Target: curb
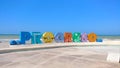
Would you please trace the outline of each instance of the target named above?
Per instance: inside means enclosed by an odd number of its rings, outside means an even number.
[[[46,43],[44,44],[37,44],[31,45],[33,44],[27,45],[28,44],[24,45],[9,45],[9,47],[8,48],[4,48],[0,49],[0,54],[7,53],[15,52],[24,51],[36,50],[49,49],[57,48],[70,47],[86,47],[99,46],[99,47],[102,46],[114,46],[112,45],[114,44],[110,45],[109,45],[101,43],[96,43],[98,44],[94,43]],[[114,45],[115,46],[120,46],[118,45]]]

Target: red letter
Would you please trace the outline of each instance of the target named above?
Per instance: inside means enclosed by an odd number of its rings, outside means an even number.
[[[64,35],[64,42],[72,42],[72,33],[65,32]]]

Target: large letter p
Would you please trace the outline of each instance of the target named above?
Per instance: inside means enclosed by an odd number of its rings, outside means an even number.
[[[31,34],[28,32],[21,32],[20,35],[20,40],[21,44],[25,44],[25,41],[27,41],[31,38]]]

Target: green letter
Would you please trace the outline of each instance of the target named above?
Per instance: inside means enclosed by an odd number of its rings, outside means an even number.
[[[81,34],[77,32],[75,32],[74,34],[73,32],[72,39],[73,37],[73,42],[80,42],[81,40],[80,34],[81,36]]]

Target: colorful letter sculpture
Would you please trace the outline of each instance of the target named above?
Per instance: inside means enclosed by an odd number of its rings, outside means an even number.
[[[54,38],[54,34],[53,36],[52,32],[46,32],[42,35],[44,36],[42,37],[44,42],[46,43],[50,43],[53,42]]]
[[[73,42],[80,42],[82,40],[80,39],[81,37],[80,38],[81,34],[77,32],[75,32],[74,34],[73,32],[72,39],[73,37]]]
[[[31,38],[31,34],[28,32],[21,32],[20,36],[20,40],[21,44],[25,44],[25,41],[29,40]]]
[[[64,42],[64,34],[60,32],[56,34],[54,40],[55,38],[55,41],[59,43],[60,42]]]
[[[71,41],[76,42],[103,42],[103,40],[102,39],[98,39],[96,34],[95,33],[91,33],[87,35],[86,33],[81,33],[77,32],[73,33],[73,34],[69,32],[65,32],[64,34],[61,32],[55,34],[55,35],[51,32],[46,32],[43,34],[39,32],[31,32],[33,33],[25,32],[21,32],[20,35],[20,40],[12,40],[10,41],[10,45],[16,45],[25,44],[26,42],[27,41],[31,39],[31,44],[39,44],[43,42],[46,43],[52,43],[54,41],[58,43],[67,42],[73,42]]]
[[[17,45],[20,45],[21,43],[21,41],[20,40],[16,40]]]
[[[10,43],[10,45],[17,45],[17,42],[15,40],[11,40]]]
[[[97,39],[96,42],[103,42],[103,40],[101,39]]]
[[[72,33],[66,32],[64,34],[64,42],[72,42]]]
[[[94,33],[90,33],[89,35],[88,33],[88,38],[89,42],[95,42],[97,38],[97,35]]]
[[[20,45],[22,43],[18,40],[11,40],[10,43],[10,45]]]
[[[83,42],[87,42],[88,40],[87,34],[86,33],[82,33],[84,34],[81,34],[81,41]]]
[[[40,32],[32,32],[31,43],[34,44],[38,44],[42,43],[41,39],[42,35]]]

